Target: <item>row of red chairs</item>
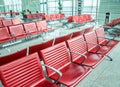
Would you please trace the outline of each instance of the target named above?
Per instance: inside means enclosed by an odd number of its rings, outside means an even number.
[[[19,18],[14,18],[10,19],[6,19],[0,20],[0,27],[4,27],[12,25],[20,24],[21,23],[21,19]]]
[[[47,21],[39,21],[41,20],[34,22],[23,23],[19,24],[6,27],[4,27],[0,28],[0,43],[2,43],[14,40],[21,38],[23,38],[27,36],[36,35],[44,32],[48,32],[50,29],[49,30],[46,22]]]
[[[4,12],[0,13],[1,14],[6,14],[4,15],[8,14],[12,14],[15,15],[13,14],[18,15],[21,13],[19,12]]]
[[[64,19],[65,18],[65,14],[63,13],[61,14],[53,14],[45,15],[45,20],[50,20],[48,21],[57,20]]]
[[[102,28],[98,28],[98,29],[90,31],[90,32],[73,38],[57,44],[53,46],[53,45],[49,43],[52,43],[52,40],[49,41],[44,44],[42,42],[41,46],[35,48],[33,49],[37,51],[35,52],[27,53],[27,49],[25,49],[16,53],[6,56],[0,58],[0,76],[2,83],[5,87],[17,87],[17,86],[21,87],[25,86],[30,87],[60,87],[59,84],[62,84],[68,87],[74,87],[90,73],[98,64],[102,62],[102,61],[112,50],[114,48],[119,44],[119,41],[115,40],[109,40],[105,38],[105,34],[103,29]],[[42,67],[44,66],[47,76],[48,76],[47,79],[45,77],[43,73],[44,73]],[[48,80],[48,77],[54,81],[50,82],[50,80]],[[40,63],[40,60],[44,61],[43,62],[43,64]],[[32,48],[31,52],[33,50]],[[29,49],[30,50],[31,46]],[[39,48],[39,52],[38,50]]]
[[[110,26],[111,27],[115,25],[120,23],[120,18],[117,18],[115,19],[109,23],[103,25],[106,26]]]
[[[24,18],[32,19],[30,18],[40,18],[44,16],[46,14],[44,13],[37,13],[33,14],[26,14],[25,13]]]
[[[70,16],[68,18],[68,22],[80,23],[81,24],[93,21],[93,19],[91,15],[89,14],[84,14],[80,15]]]

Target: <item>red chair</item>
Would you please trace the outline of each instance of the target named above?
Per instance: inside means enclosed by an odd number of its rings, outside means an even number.
[[[29,54],[31,54],[37,52],[38,53],[40,58],[41,58],[41,55],[39,54],[41,50],[42,50],[49,47],[53,46],[53,44],[54,40],[53,39],[46,42],[40,44],[34,45],[29,47]]]
[[[37,27],[39,31],[44,32],[48,32],[49,31],[46,21],[40,21],[36,22]]]
[[[31,14],[27,14],[23,17],[26,18],[32,18],[32,15]]]
[[[31,14],[32,18],[37,18],[37,14]]]
[[[2,20],[2,22],[4,26],[8,26],[13,25],[12,20],[10,19],[4,19],[6,20]]]
[[[73,16],[69,16],[68,18],[68,22],[72,22],[73,20]]]
[[[56,14],[56,19],[59,20],[60,18],[60,14]]]
[[[87,21],[89,22],[93,21],[92,16],[89,14],[87,14]]]
[[[85,14],[81,15],[83,16],[83,22],[86,23],[88,22],[87,17],[87,15]]]
[[[83,18],[82,14],[81,16],[80,14],[78,17],[78,23],[83,24],[84,23]]]
[[[98,41],[95,31],[94,31],[87,33],[83,36],[85,36],[85,39],[88,44],[88,49],[92,49],[93,47],[97,47],[95,49],[90,52],[92,53],[96,53],[101,55],[106,56],[110,59],[111,62],[112,60],[112,58],[108,55],[111,49],[111,47],[109,46],[102,45],[98,44]],[[91,43],[91,44],[90,45],[90,43]]]
[[[113,48],[120,42],[118,40],[110,39],[105,37],[105,33],[103,28],[99,28],[95,30],[96,32],[96,33],[98,40],[98,44],[100,44],[100,45],[109,47]]]
[[[0,72],[2,84],[5,86],[3,87],[58,87],[57,85],[53,83],[48,81],[44,76],[42,68],[42,65],[40,63],[39,58],[37,53],[31,55],[24,57],[23,57],[17,60],[11,62],[2,66],[0,66]]]
[[[73,16],[73,21],[74,23],[78,23],[78,16]]]
[[[81,30],[79,31],[73,32],[72,38],[82,35],[85,33],[85,30]]]
[[[42,19],[44,19],[45,16],[45,20],[50,20],[50,15],[42,15]]]
[[[10,35],[7,27],[2,27],[4,28],[0,28],[0,43],[8,42],[8,41],[12,40],[11,35]]]
[[[12,18],[12,21],[13,25],[20,24],[21,23],[21,19],[19,18]]]
[[[60,13],[60,18],[63,19],[65,18],[65,14],[63,12],[61,15]]]
[[[41,53],[44,63],[49,66],[54,67],[54,68],[59,70],[62,74],[63,75],[59,75],[55,73],[48,68],[46,66],[47,73],[50,78],[54,80],[58,77],[57,81],[56,82],[63,84],[68,87],[75,87],[84,77],[88,75],[89,72],[90,74],[91,68],[83,66],[80,66],[71,62],[70,59],[70,58],[67,47],[65,43],[66,42],[62,42],[62,43],[56,45],[45,49],[41,51]]]
[[[54,45],[68,40],[72,38],[72,34],[73,33],[69,34],[59,37],[55,38]]]
[[[31,35],[39,33],[38,32],[35,22],[31,22],[27,23],[24,23],[23,25],[25,30],[27,34],[27,35]]]
[[[72,62],[73,62],[79,65],[88,66],[94,68],[104,59],[104,57],[98,54],[88,52],[93,50],[97,48],[93,45],[93,47],[91,49],[87,48],[87,45],[85,41],[84,42],[84,38],[82,34],[81,36],[78,36],[74,38],[67,41],[68,48],[69,48],[72,60]]]
[[[9,30],[13,38],[17,39],[18,38],[22,38],[26,36],[26,33],[25,32],[22,24],[17,25],[9,26]]]
[[[8,63],[18,59],[27,55],[27,49],[24,49],[17,52],[13,53],[12,54],[1,57],[0,58],[0,66],[4,65]]]

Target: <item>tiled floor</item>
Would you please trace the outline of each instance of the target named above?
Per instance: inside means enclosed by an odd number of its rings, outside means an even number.
[[[104,60],[94,69],[93,70],[90,74],[81,81],[77,87],[120,87],[120,67],[119,69],[120,61],[120,44],[109,54],[112,58],[113,56],[113,61],[109,61],[107,58],[107,56],[105,60]],[[6,47],[8,48],[0,49],[0,51],[1,55],[0,56],[4,56],[22,49],[28,47],[32,45],[38,44],[44,42],[42,38],[40,37],[38,38],[36,38],[32,40],[29,40],[29,41],[14,45],[15,46]],[[77,31],[85,27],[80,27],[78,28],[71,29],[63,28],[65,29],[61,28],[60,28],[56,30],[55,31],[48,34],[44,37],[45,41],[46,41],[53,38],[63,35],[70,33],[74,31]],[[120,38],[116,38],[119,40],[120,40]],[[0,85],[0,87],[2,87],[2,85]]]

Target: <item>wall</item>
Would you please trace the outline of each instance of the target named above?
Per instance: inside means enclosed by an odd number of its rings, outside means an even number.
[[[120,17],[120,1],[117,2],[118,1],[117,0],[100,0],[100,5],[98,13],[98,22],[102,23],[101,24],[105,23],[105,16],[106,12],[110,12],[111,16],[110,14],[110,21],[116,18]],[[117,1],[116,2],[115,2],[113,1]]]

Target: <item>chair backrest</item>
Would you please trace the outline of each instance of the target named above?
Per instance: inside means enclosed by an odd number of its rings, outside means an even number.
[[[10,35],[7,27],[3,27],[1,28],[0,29],[0,43],[6,42],[10,40],[11,40],[11,35]]]
[[[12,21],[13,25],[20,24],[21,23],[21,19],[19,18],[12,18]]]
[[[87,52],[87,47],[85,42],[84,39],[83,35],[76,37],[67,41],[67,43],[69,50],[73,52],[77,52],[83,54]],[[72,59],[74,61],[80,58],[80,55],[71,53]],[[81,57],[81,61],[82,63],[82,59]]]
[[[31,14],[32,16],[32,18],[37,18],[37,14]]]
[[[22,58],[11,62],[2,66],[0,66],[0,68],[1,80],[4,86],[5,87],[29,87],[34,83],[40,81],[42,82],[44,80],[44,76],[42,70],[41,64],[40,63],[39,58],[37,53],[24,57],[22,57]]]
[[[81,30],[79,31],[73,32],[72,38],[79,36],[84,34],[85,30]]]
[[[80,14],[78,17],[78,21],[81,25],[82,24],[84,23],[83,18],[82,14],[81,16]]]
[[[63,12],[61,15],[60,13],[60,17],[61,19],[65,18],[65,14]]]
[[[41,52],[40,52],[45,64],[46,64],[59,70],[63,68],[69,64],[70,62],[70,57],[68,53],[67,47],[65,43],[66,42],[61,42],[63,43],[60,43],[51,47],[41,50]],[[53,71],[47,68],[46,70],[47,70],[48,75],[50,75],[54,73]]]
[[[26,33],[30,34],[34,34],[37,33],[38,30],[37,29],[35,22],[30,22],[28,23],[24,23],[23,26],[24,24],[24,28],[26,32]]]
[[[9,26],[9,30],[11,34],[14,38],[19,38],[24,37],[26,33],[25,32],[22,24],[17,25]]]
[[[87,17],[87,15],[85,14],[81,15],[83,16],[83,21],[84,23],[88,22]]]
[[[40,57],[41,57],[40,53],[39,55],[40,51],[53,45],[53,40],[54,39],[50,40],[46,42],[40,44],[34,45],[29,47],[29,54],[31,54],[37,52],[38,52],[39,56]]]
[[[78,16],[73,16],[73,22],[78,23]]]
[[[4,26],[8,26],[13,25],[12,20],[10,19],[4,19],[6,20],[2,20]]]
[[[85,41],[89,42],[87,43],[92,43],[97,44],[98,43],[95,31],[94,31],[84,34],[85,38]],[[88,44],[88,50],[90,50],[96,46],[97,45]]]
[[[55,38],[55,40],[54,44],[56,44],[69,40],[67,39],[71,39],[72,35],[72,33],[69,34]]]
[[[98,43],[100,43],[105,40],[105,33],[103,28],[98,28],[94,31],[96,31],[96,34],[98,38]],[[98,37],[103,37],[101,38]]]
[[[0,58],[0,66],[8,63],[18,59],[27,55],[27,49],[24,49],[17,52],[13,53],[12,54],[1,57]]]
[[[36,25],[38,29],[38,30],[42,32],[43,31],[44,33],[44,30],[48,30],[47,24],[46,21],[42,21],[38,20],[40,21],[36,21]]]
[[[40,21],[41,30],[44,32],[47,32],[48,30],[48,26],[46,22],[47,21]]]

